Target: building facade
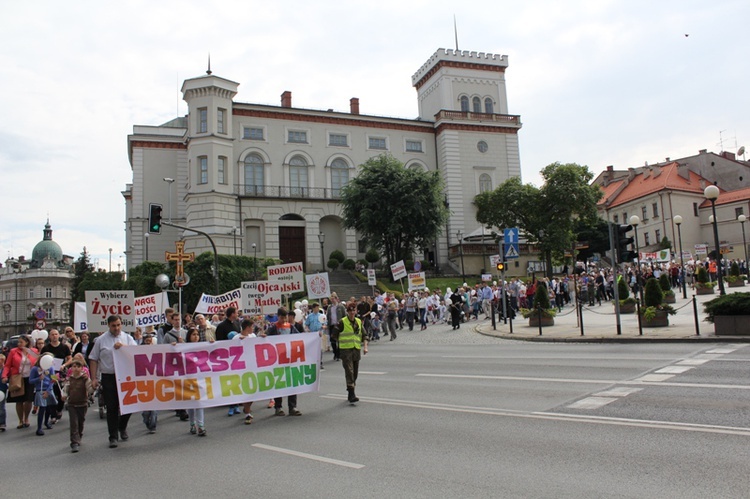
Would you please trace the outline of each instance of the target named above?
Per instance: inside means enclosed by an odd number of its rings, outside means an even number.
[[[70,323],[69,310],[72,284],[74,277],[72,256],[64,255],[59,245],[52,238],[52,230],[48,220],[43,232],[43,239],[34,247],[30,261],[23,256],[7,259],[4,266],[0,266],[0,305],[2,312],[0,319],[0,338],[7,339],[12,335],[24,333],[34,329],[34,316],[39,309],[45,312],[45,321],[48,326],[57,326]]]
[[[509,114],[505,84],[507,56],[439,49],[412,77],[419,104],[419,117],[412,120],[360,114],[358,98],[349,99],[349,113],[295,108],[290,90],[282,93],[280,107],[234,102],[239,84],[210,73],[184,81],[182,92],[189,114],[159,126],[135,126],[127,141],[133,180],[123,192],[126,204],[126,243],[127,269],[147,260],[163,260],[164,251],[173,250],[175,240],[186,239],[186,251],[211,251],[211,245],[204,236],[163,225],[161,233],[148,235],[149,203],[162,203],[164,220],[203,231],[212,237],[219,253],[278,258],[285,262],[302,261],[307,271],[319,270],[331,252],[340,249],[348,258],[361,259],[367,251],[355,231],[342,229],[340,190],[358,173],[358,166],[378,154],[389,153],[408,167],[439,172],[445,181],[445,200],[452,215],[439,240],[416,257],[458,270],[460,264],[451,255],[458,244],[456,233],[470,234],[479,227],[472,198],[521,173],[518,140],[520,116]]]

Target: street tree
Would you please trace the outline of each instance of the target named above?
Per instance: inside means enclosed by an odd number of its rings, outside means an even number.
[[[355,229],[364,240],[366,245],[379,251],[390,265],[402,259],[409,260],[416,249],[430,247],[440,234],[448,218],[448,210],[443,201],[443,181],[437,172],[426,172],[418,168],[405,168],[401,162],[389,155],[384,154],[370,159],[360,166],[359,174],[342,189],[342,213],[345,229]]]
[[[475,198],[477,209],[477,220],[485,225],[503,228],[518,227],[523,231],[528,242],[537,245],[546,264],[546,275],[552,277],[552,260],[562,261],[566,250],[570,249],[577,238],[576,225],[580,220],[593,227],[597,222],[596,204],[603,194],[598,186],[589,185],[594,176],[587,167],[572,163],[564,164],[555,162],[549,165],[540,172],[545,183],[539,188],[531,184],[523,184],[519,178],[513,177],[497,187],[494,191],[482,193]]]
[[[71,295],[73,299],[71,300],[69,308],[69,317],[74,317],[76,301],[83,301],[85,297],[85,290],[80,286],[87,274],[94,272],[94,268],[90,260],[86,247],[84,246],[79,258],[73,263],[74,274],[74,278],[71,285]]]

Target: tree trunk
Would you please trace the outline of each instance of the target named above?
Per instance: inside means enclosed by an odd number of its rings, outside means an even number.
[[[544,253],[545,264],[546,272],[546,276],[548,279],[552,279],[553,277],[552,259],[551,254],[551,250],[546,250]]]

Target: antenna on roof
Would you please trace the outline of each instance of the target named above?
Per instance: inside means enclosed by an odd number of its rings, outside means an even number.
[[[454,28],[455,44],[455,48],[458,53],[459,50],[458,37],[457,32],[457,28],[456,17],[454,13]]]
[[[210,52],[208,55],[208,68],[206,72],[207,75],[211,75],[212,73],[211,69],[211,65]]]

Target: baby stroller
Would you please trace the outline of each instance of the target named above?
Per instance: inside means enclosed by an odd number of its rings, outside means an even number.
[[[97,401],[98,405],[98,411],[100,419],[106,419],[106,407],[103,393],[101,383],[97,388],[94,395]]]

